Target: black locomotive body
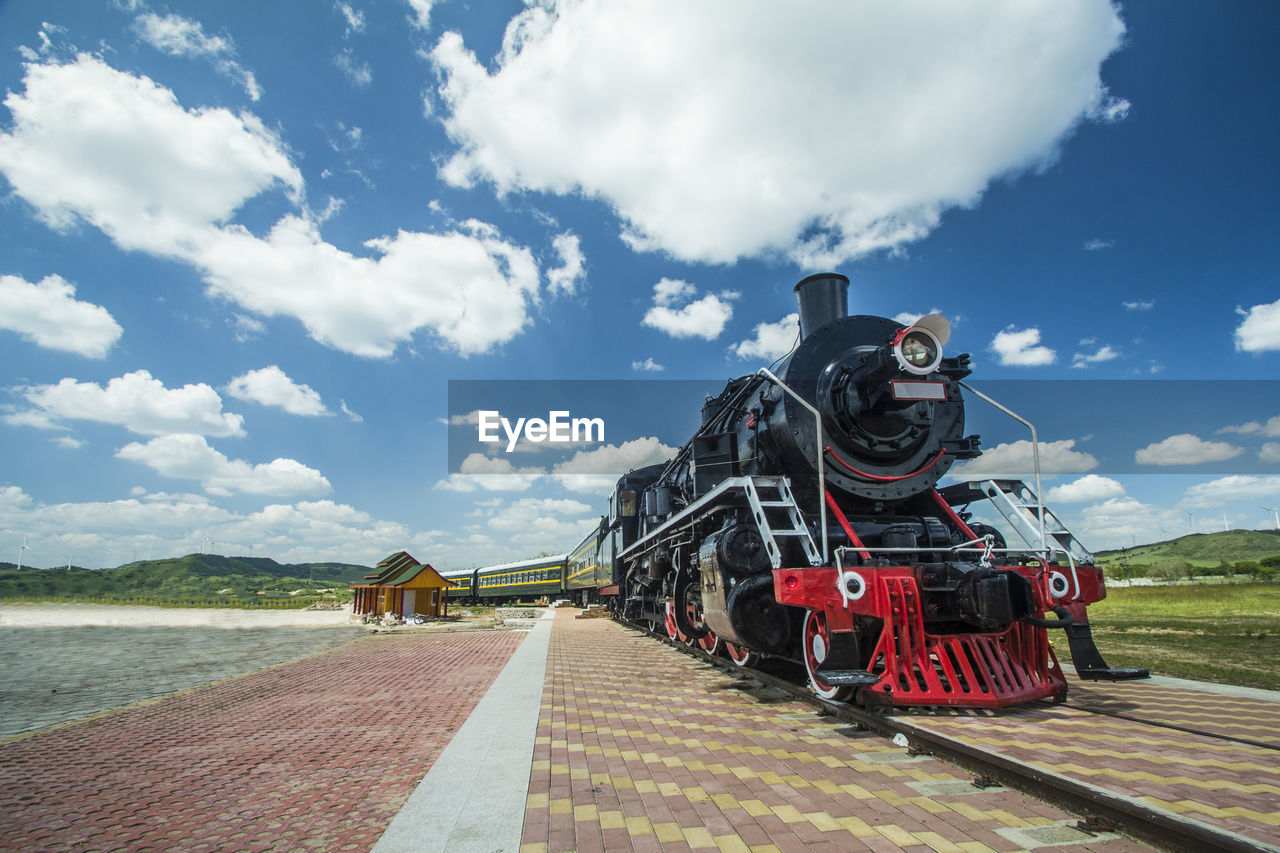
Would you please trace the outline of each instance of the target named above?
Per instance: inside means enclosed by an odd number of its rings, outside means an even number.
[[[1105,596],[1101,572],[1083,550],[1066,546],[1057,521],[1020,482],[992,480],[935,489],[953,462],[980,455],[978,437],[964,435],[963,379],[970,374],[968,355],[943,356],[950,329],[944,317],[932,314],[907,326],[882,317],[846,315],[848,279],[836,273],[806,277],[795,288],[800,307],[800,342],[776,368],[735,379],[703,407],[701,428],[670,462],[630,472],[619,480],[610,509],[613,584],[603,590],[620,614],[711,650],[722,647],[741,665],[767,654],[802,661],[818,696],[875,703],[996,706],[1065,694],[1066,686],[1047,636],[1051,628],[1065,629],[1079,673],[1092,678],[1140,678],[1146,671],[1108,669],[1091,641],[1084,606]],[[1039,537],[1025,552],[1008,550],[995,528],[969,523],[965,505],[986,498],[1025,508]]]

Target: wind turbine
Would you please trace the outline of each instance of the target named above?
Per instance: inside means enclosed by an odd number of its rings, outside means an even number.
[[[1224,525],[1224,531],[1230,531],[1230,525],[1227,517],[1227,513],[1224,509],[1223,517]]]
[[[26,535],[24,534],[23,542],[20,548],[17,566],[17,570],[20,571],[22,567],[22,561],[24,553],[28,548]]]
[[[1269,511],[1273,513],[1275,517],[1276,525],[1276,529],[1280,531],[1280,510],[1275,507],[1262,507],[1265,511]]]
[[[1194,522],[1194,512],[1184,510],[1184,514],[1186,514],[1189,516],[1191,532],[1193,534],[1196,532]]]

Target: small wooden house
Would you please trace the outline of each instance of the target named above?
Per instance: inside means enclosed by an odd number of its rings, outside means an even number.
[[[353,615],[370,615],[381,616],[390,612],[407,619],[416,614],[429,617],[447,616],[447,603],[445,589],[456,584],[444,578],[430,564],[422,564],[405,551],[398,551],[378,563],[376,572],[364,576],[365,583],[350,583],[353,593]]]

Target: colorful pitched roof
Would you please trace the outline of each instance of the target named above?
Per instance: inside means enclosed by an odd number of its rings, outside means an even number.
[[[429,564],[420,563],[406,551],[398,551],[385,558],[377,564],[375,573],[367,574],[363,577],[371,583],[360,585],[389,585],[394,586],[406,584],[421,575],[423,571],[428,571],[437,577],[445,585],[455,587],[456,583],[445,578]]]

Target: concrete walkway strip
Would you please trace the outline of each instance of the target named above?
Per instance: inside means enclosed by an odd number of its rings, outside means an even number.
[[[532,760],[555,611],[548,610],[519,647],[466,721],[429,770],[373,848],[374,853],[445,851],[452,853],[488,853],[519,850]]]

